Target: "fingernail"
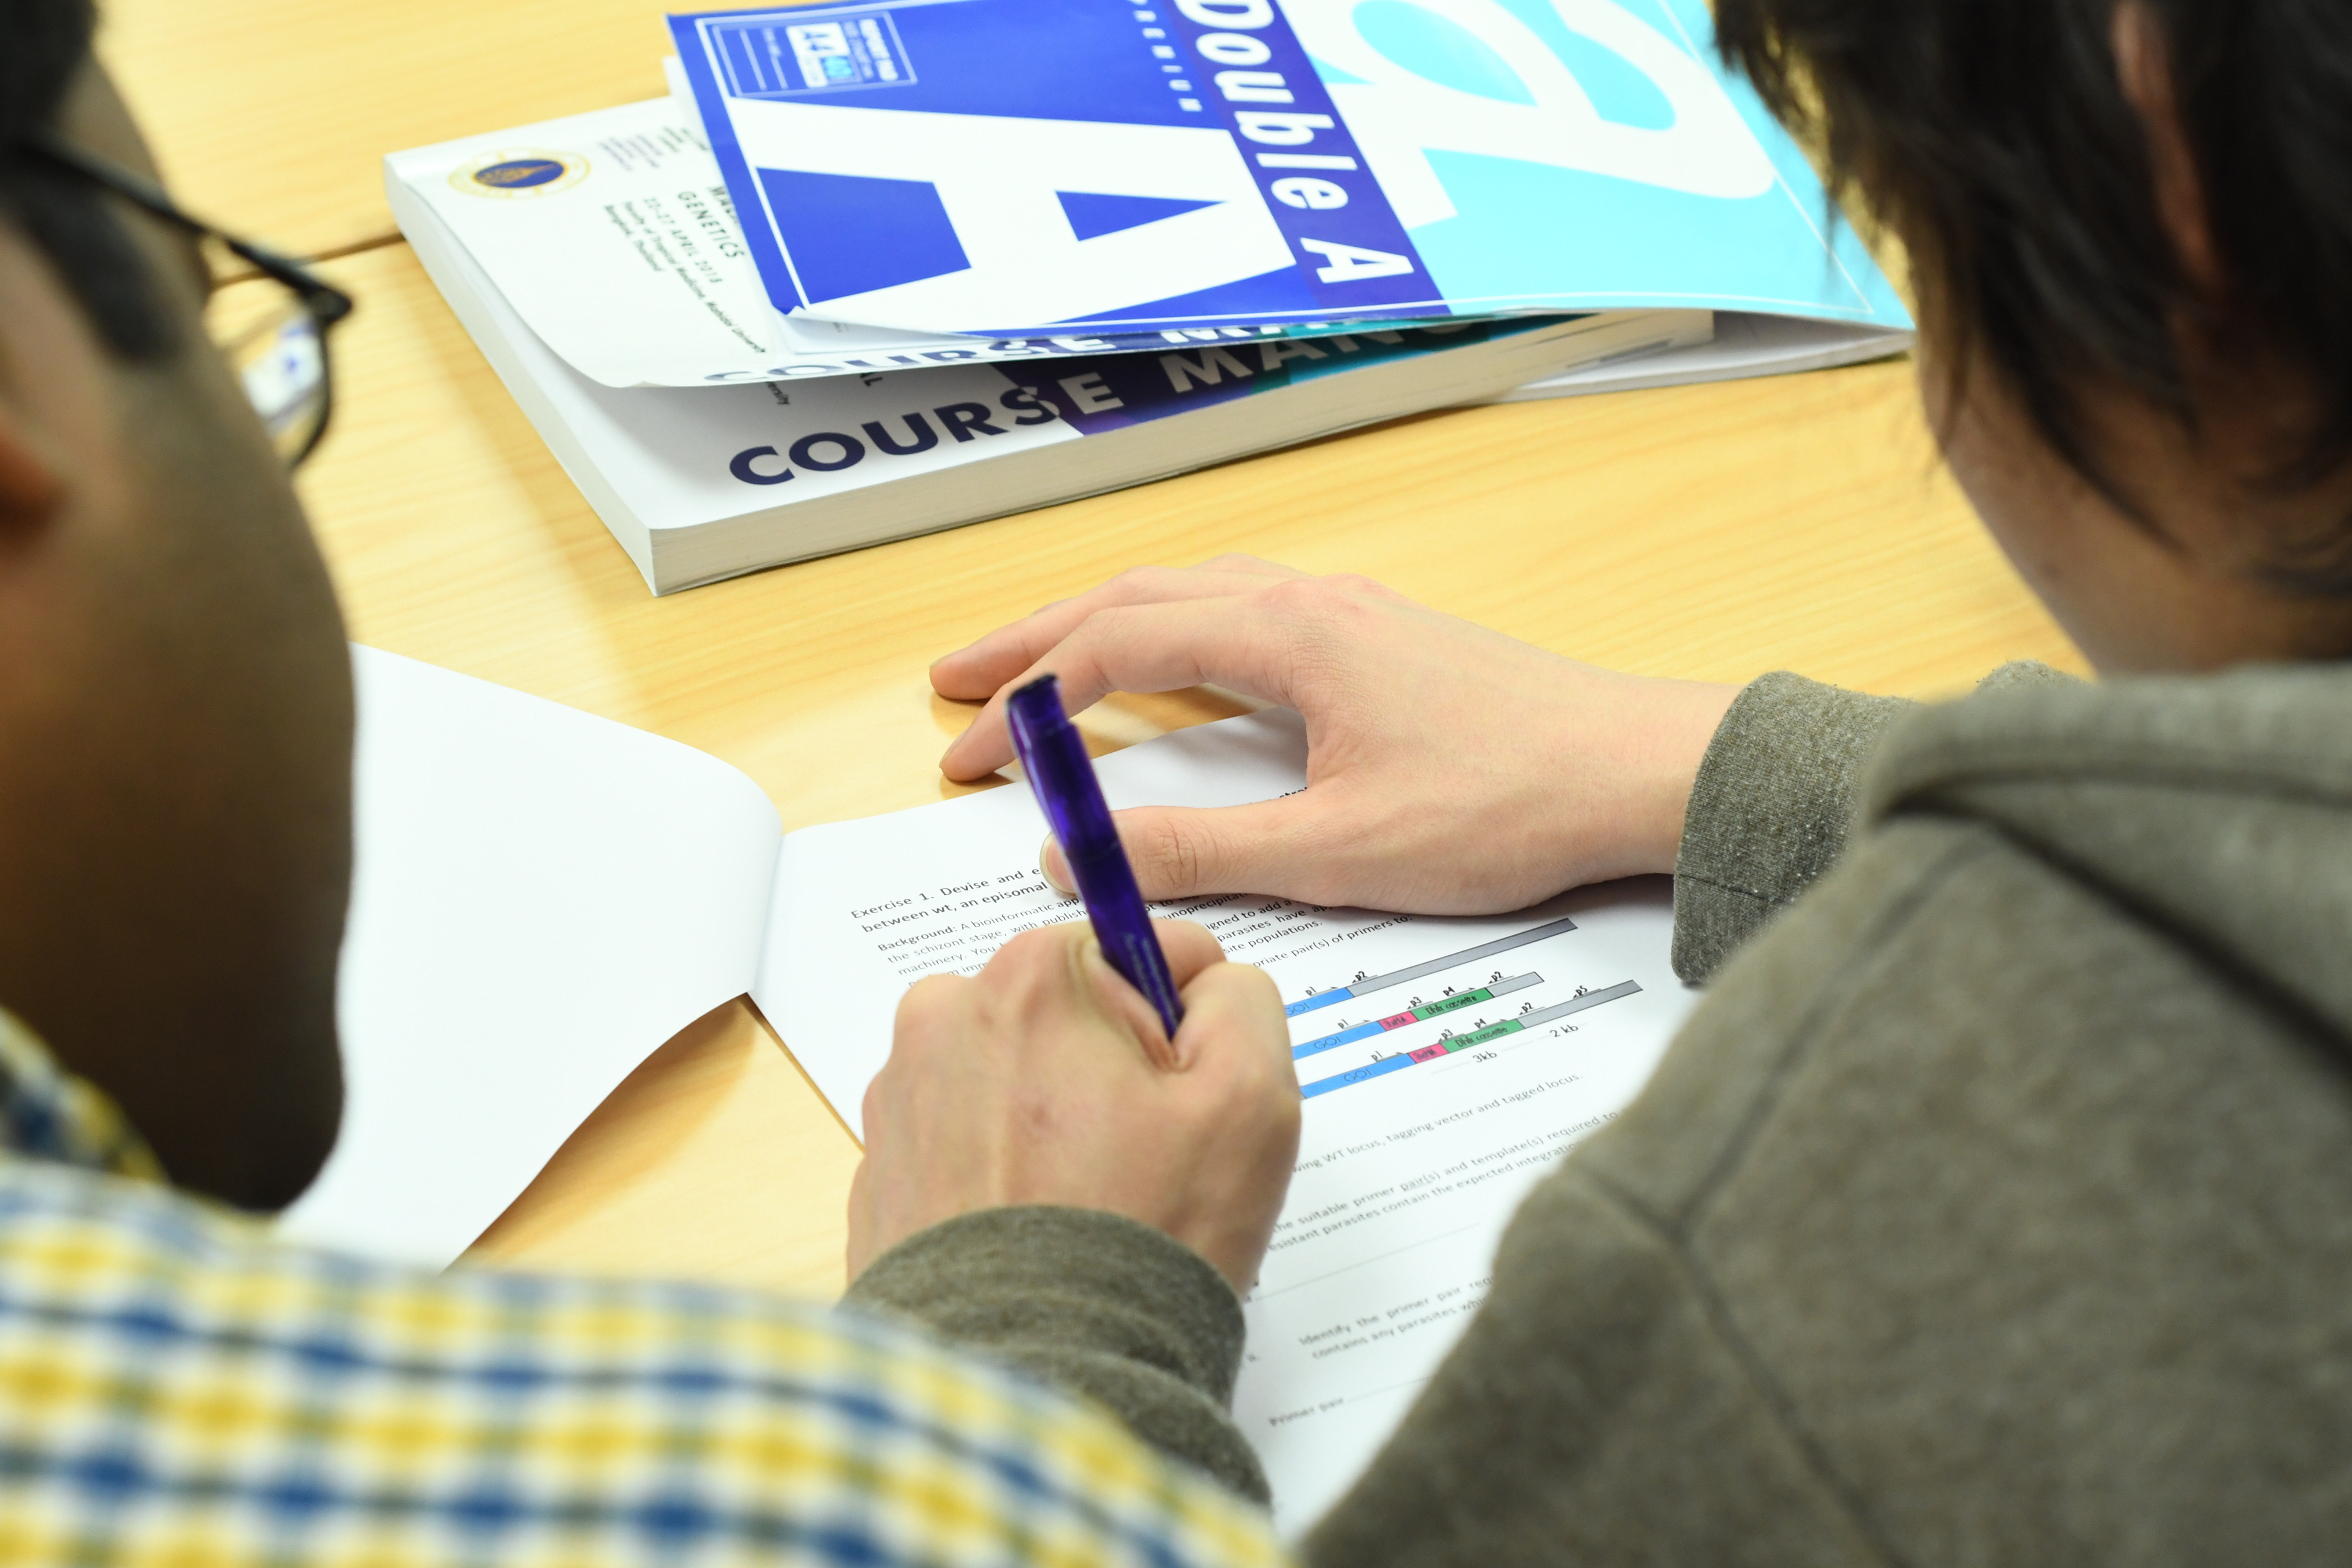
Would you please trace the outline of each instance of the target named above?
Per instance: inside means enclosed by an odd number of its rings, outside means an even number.
[[[1041,847],[1039,868],[1050,885],[1066,896],[1075,896],[1076,889],[1066,859],[1054,837],[1049,835]]]

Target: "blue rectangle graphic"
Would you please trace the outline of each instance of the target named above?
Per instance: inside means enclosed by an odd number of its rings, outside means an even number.
[[[725,68],[729,96],[759,100],[783,100],[851,89],[913,85],[917,78],[892,17],[887,9],[868,12],[831,12],[808,19],[772,15],[710,24],[709,37]]]

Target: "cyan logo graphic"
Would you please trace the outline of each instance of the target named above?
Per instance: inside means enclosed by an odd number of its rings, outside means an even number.
[[[1598,174],[1688,195],[1737,199],[1767,192],[1775,178],[1769,158],[1726,95],[1665,0],[1286,0],[1283,8],[1407,228],[1452,217],[1455,209],[1426,154],[1465,153]]]

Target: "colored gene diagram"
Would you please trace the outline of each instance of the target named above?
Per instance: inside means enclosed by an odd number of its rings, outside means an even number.
[[[1311,1099],[1458,1053],[1470,1052],[1583,1011],[1640,993],[1640,984],[1630,980],[1600,989],[1579,988],[1567,999],[1541,1008],[1528,1005],[1518,1016],[1459,1035],[1447,1034],[1430,1045],[1377,1058],[1365,1065],[1302,1084],[1302,1096]],[[1302,1060],[1421,1023],[1440,1019],[1541,984],[1544,976],[1532,971],[1507,976],[1497,970],[1486,984],[1412,1005],[1402,1011],[1294,1046],[1294,1060]],[[1513,935],[1379,975],[1360,977],[1348,985],[1317,993],[1286,1006],[1286,1016],[1296,1016],[1500,955],[1575,930],[1573,920],[1563,918]]]

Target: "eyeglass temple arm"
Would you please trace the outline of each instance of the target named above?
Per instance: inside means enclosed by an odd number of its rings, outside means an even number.
[[[155,216],[195,236],[215,237],[230,251],[264,274],[303,296],[307,305],[322,322],[331,323],[350,315],[355,305],[351,296],[323,280],[300,263],[266,247],[236,237],[184,210],[159,185],[135,171],[99,157],[43,126],[25,135],[26,148],[131,202]]]

